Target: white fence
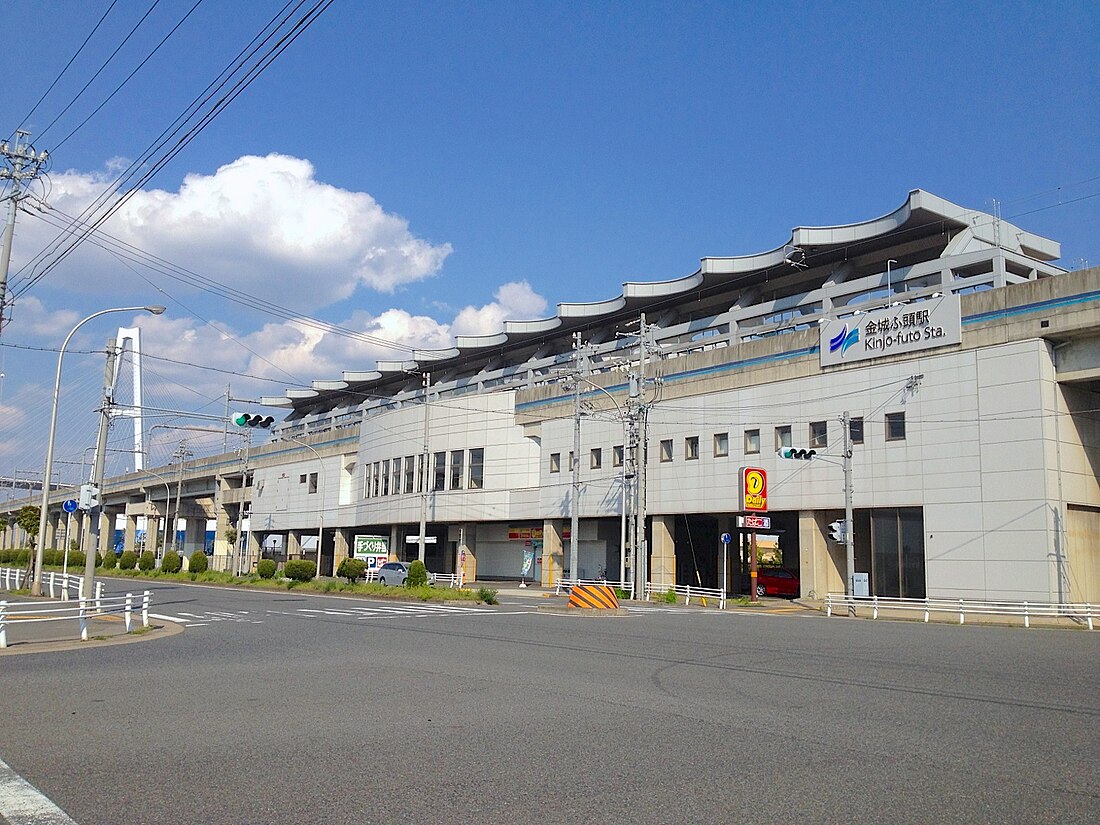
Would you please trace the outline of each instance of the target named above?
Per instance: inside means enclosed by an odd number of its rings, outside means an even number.
[[[717,599],[719,609],[725,609],[726,599],[725,592],[719,588],[709,588],[687,585],[672,585],[653,583],[646,583],[645,594],[645,600],[650,601],[652,596],[661,597],[670,590],[674,591],[678,597],[685,597],[685,605],[690,605],[692,597],[701,600],[706,604],[706,599]]]
[[[48,590],[51,599],[69,600],[70,596],[83,599],[84,577],[78,575],[43,571],[43,590]],[[30,585],[25,580],[25,571],[21,569],[9,568],[0,568],[0,588],[7,590],[17,590]],[[103,581],[95,581],[95,599],[101,599],[103,592]]]
[[[603,585],[627,593],[627,598],[633,599],[634,589],[634,585],[632,581],[626,582],[615,581],[603,579],[573,579],[563,578],[558,581],[556,587],[555,594],[560,596],[563,591],[570,592],[575,585]]]
[[[1094,619],[1100,619],[1100,606],[1091,604],[1055,603],[929,598],[921,599],[876,597],[850,597],[844,594],[828,593],[825,600],[826,612],[829,617],[834,611],[845,612],[860,606],[872,608],[872,618],[877,619],[881,610],[902,610],[923,612],[923,622],[929,622],[931,614],[949,614],[958,617],[958,624],[964,624],[966,615],[997,615],[1022,617],[1024,626],[1030,628],[1032,617],[1065,618],[1086,623],[1089,630],[1094,630]]]
[[[450,588],[461,587],[461,575],[459,574],[429,573],[429,583],[434,585],[443,584]]]
[[[91,599],[80,598],[75,605],[73,601],[39,602],[41,601],[9,603],[0,600],[0,648],[7,648],[7,634],[9,625],[55,621],[76,620],[79,625],[80,638],[86,641],[88,637],[88,623],[90,619],[113,615],[122,615],[126,633],[131,631],[135,610],[140,612],[142,627],[149,627],[149,606],[151,593],[146,590],[137,600],[132,593],[120,596]]]

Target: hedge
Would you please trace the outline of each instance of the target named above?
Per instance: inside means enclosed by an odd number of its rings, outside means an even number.
[[[204,550],[198,550],[190,554],[188,570],[191,573],[201,573],[206,571],[208,567],[208,560]]]
[[[284,575],[288,578],[294,581],[304,582],[312,580],[316,574],[316,564],[312,560],[302,559],[295,559],[286,562],[284,566]]]
[[[261,559],[257,566],[257,572],[261,579],[273,579],[277,570],[277,565],[275,561],[271,559]]]
[[[162,559],[161,570],[166,573],[178,573],[182,568],[182,559],[178,552],[173,550],[167,552]]]

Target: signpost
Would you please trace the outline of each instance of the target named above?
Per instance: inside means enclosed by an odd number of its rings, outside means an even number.
[[[723,546],[722,559],[722,577],[721,575],[723,596],[728,595],[728,553],[729,545],[732,539],[732,535],[728,532],[723,532],[719,538]]]
[[[375,570],[382,566],[388,560],[389,550],[389,544],[388,537],[375,535],[355,535],[353,549],[353,557],[365,561],[368,570]]]
[[[756,530],[770,528],[770,517],[755,515],[754,514],[767,512],[768,496],[766,471],[762,468],[750,467],[742,467],[740,475],[740,497],[741,509],[751,515],[738,516],[739,527],[750,530],[750,602],[756,602],[759,598],[757,591],[758,571],[758,556]]]

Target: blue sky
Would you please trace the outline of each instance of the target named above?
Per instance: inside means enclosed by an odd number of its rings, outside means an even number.
[[[388,6],[338,0],[104,228],[138,247],[292,309],[411,346],[445,345],[453,333],[489,332],[507,317],[546,317],[557,302],[611,298],[624,280],[676,278],[694,271],[700,257],[746,254],[780,246],[795,225],[826,225],[865,220],[895,209],[918,186],[971,208],[991,210],[996,197],[1006,218],[1063,243],[1063,266],[1100,265],[1100,70],[1100,13],[1094,3],[849,4],[595,3],[407,3]],[[0,341],[3,382],[0,475],[41,465],[53,356],[15,347],[56,347],[77,319],[106,306],[164,302],[166,316],[141,320],[145,350],[193,365],[148,364],[147,395],[159,405],[216,412],[227,381],[241,394],[281,394],[284,387],[367,367],[375,357],[399,357],[401,352],[318,335],[144,271],[137,273],[86,244],[18,299]],[[0,103],[0,132],[25,126],[52,156],[50,206],[71,214],[105,181],[117,158],[135,159],[283,4],[279,2],[202,2],[165,45],[89,123],[59,145],[194,4],[194,0],[163,0],[72,109],[50,124],[153,2],[120,0],[82,53],[26,123],[22,121],[110,4],[14,0],[6,17],[20,22],[5,59],[16,75]],[[94,439],[94,408],[103,356],[67,357],[59,453],[76,456]],[[20,214],[11,277],[57,233],[35,215]],[[106,320],[87,325],[72,347],[99,348],[115,328]],[[165,430],[151,459],[160,464],[178,434]],[[232,375],[236,372],[273,379],[265,384]]]

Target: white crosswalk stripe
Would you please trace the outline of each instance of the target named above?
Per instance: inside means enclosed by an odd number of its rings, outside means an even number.
[[[202,627],[218,622],[230,622],[260,624],[262,620],[253,619],[247,611],[230,612],[222,611],[209,611],[201,613],[194,613],[183,611],[178,611],[178,615],[171,615],[156,613],[149,613],[150,618],[177,623],[189,628]]]

